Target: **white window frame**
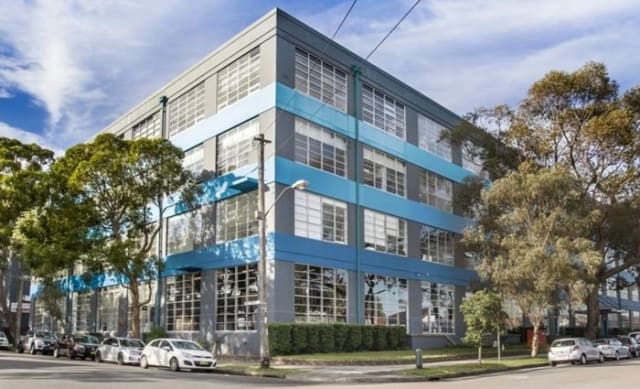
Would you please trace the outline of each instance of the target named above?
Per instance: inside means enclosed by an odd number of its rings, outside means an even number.
[[[294,303],[295,321],[299,323],[347,323],[347,306],[348,274],[346,270],[296,263],[294,270]]]
[[[419,190],[418,197],[420,202],[424,203],[447,212],[452,213],[453,211],[453,206],[452,202],[453,198],[453,181],[430,171],[422,169],[419,173]]]
[[[222,175],[233,171],[241,167],[257,162],[258,155],[257,150],[257,142],[252,141],[260,132],[259,119],[255,118],[220,134],[217,138],[217,148],[216,159],[217,175]]]
[[[216,297],[216,331],[256,331],[258,301],[259,295],[258,273],[256,264],[249,264],[241,266],[226,268],[217,270]]]
[[[366,84],[362,84],[362,120],[378,128],[403,140],[406,140],[406,107],[394,98],[371,86]]]
[[[219,111],[227,107],[260,89],[260,48],[256,47],[233,62],[218,72],[217,97],[217,109]]]
[[[442,132],[447,130],[447,128],[424,115],[418,113],[418,147],[450,162],[452,161],[452,150],[450,142],[448,139],[440,139]]]
[[[200,121],[204,119],[205,111],[205,82],[203,81],[186,92],[174,100],[170,100],[167,109],[168,122],[167,127],[168,137],[170,138],[184,131]]]
[[[195,273],[188,273],[167,278],[166,285],[166,331],[171,332],[200,331],[200,326],[202,281],[202,277],[200,271]]]
[[[381,252],[403,256],[407,256],[407,223],[404,219],[370,210],[364,208],[364,245],[365,249],[370,249]]]
[[[347,154],[348,142],[346,138],[315,124],[303,119],[295,117],[295,160],[306,165],[346,178],[347,170]]]
[[[364,146],[363,149],[363,160],[362,164],[363,172],[363,184],[371,186],[389,193],[404,197],[406,196],[406,162],[372,148]]]
[[[408,316],[408,285],[407,280],[396,277],[387,277],[387,276],[365,273],[363,277],[364,286],[363,290],[365,295],[364,300],[364,304],[365,324],[372,325],[397,326],[407,326]]]
[[[455,334],[455,285],[433,283],[428,281],[421,281],[422,307],[422,332],[426,334]]]
[[[133,126],[132,131],[131,139],[134,140],[142,138],[157,138],[161,137],[161,113],[158,111],[149,116],[140,122]]]
[[[422,259],[426,261],[434,262],[451,266],[455,266],[455,246],[457,238],[455,233],[426,225],[422,225],[420,232],[420,245]]]
[[[296,190],[294,195],[295,211],[295,235],[307,238],[341,244],[347,244],[347,207],[346,203],[304,191]]]
[[[257,191],[253,191],[226,199],[217,203],[216,232],[216,242],[219,243],[245,238],[250,236],[257,235],[258,229],[258,222],[255,216],[257,209]]]
[[[295,84],[294,88],[304,94],[314,98],[343,112],[347,112],[347,77],[345,72],[337,68],[333,65],[301,49],[296,48],[295,59]]]

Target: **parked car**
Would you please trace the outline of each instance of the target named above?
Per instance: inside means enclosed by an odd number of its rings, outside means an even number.
[[[593,342],[604,355],[607,358],[614,359],[618,360],[622,358],[630,358],[630,355],[628,347],[624,346],[621,341],[615,338],[601,338],[595,340]]]
[[[563,338],[554,340],[550,347],[548,354],[548,360],[551,366],[554,366],[559,363],[570,363],[572,364],[579,363],[583,365],[590,361],[604,362],[605,355],[587,339],[578,337],[576,338]]]
[[[97,362],[101,362],[106,361],[115,362],[120,365],[125,364],[139,364],[142,351],[145,345],[141,340],[134,338],[108,337],[103,340],[96,352],[95,358]]]
[[[618,336],[618,340],[620,340],[622,344],[626,346],[629,350],[630,355],[635,357],[639,357],[640,355],[640,343],[639,345],[635,338],[628,336]]]
[[[51,332],[45,331],[37,331],[34,333],[30,333],[25,336],[21,340],[18,345],[18,352],[28,351],[32,354],[39,352],[43,354],[48,353],[52,353],[54,349],[57,340],[55,336]]]
[[[640,331],[635,331],[627,334],[627,336],[628,336],[636,340],[637,343],[640,344]]]
[[[72,359],[78,358],[83,359],[89,358],[91,359],[95,359],[98,342],[96,338],[90,335],[80,334],[76,334],[72,335],[66,335],[56,342],[56,345],[52,355],[56,358],[62,356],[66,356]]]
[[[172,338],[161,338],[153,340],[144,347],[140,361],[140,366],[145,369],[151,366],[169,367],[172,371],[179,371],[180,369],[201,370],[213,370],[217,363],[215,358],[210,352],[205,350],[198,344],[192,341]]]
[[[5,333],[0,331],[0,349],[6,349],[8,350],[11,346],[11,344]]]

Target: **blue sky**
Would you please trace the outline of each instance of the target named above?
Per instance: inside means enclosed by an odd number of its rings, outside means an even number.
[[[16,137],[25,142],[36,142],[58,151],[89,138],[135,104],[152,93],[274,7],[279,7],[330,37],[352,1],[256,0],[220,1],[214,0],[1,0],[0,5],[0,136]],[[573,71],[591,60],[604,62],[623,90],[640,83],[640,0],[423,0],[411,15],[371,58],[372,62],[457,113],[463,114],[477,107],[506,103],[514,105],[525,95],[528,86],[551,69]],[[365,57],[415,0],[359,0],[335,40]]]

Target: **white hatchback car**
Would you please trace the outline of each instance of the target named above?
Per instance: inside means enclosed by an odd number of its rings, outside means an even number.
[[[613,338],[602,338],[596,339],[593,343],[598,347],[605,357],[618,360],[622,358],[630,358],[630,353],[628,347],[622,344],[620,340]]]
[[[583,365],[590,361],[604,362],[604,354],[587,339],[578,337],[576,338],[563,338],[554,340],[550,347],[548,354],[548,360],[552,367],[559,363],[564,363],[568,362],[572,364],[579,363]]]
[[[8,339],[4,332],[1,332],[0,330],[0,349],[6,349],[8,350],[11,346],[11,344]]]
[[[145,345],[141,340],[134,338],[110,337],[103,340],[96,352],[96,361],[99,362],[108,361],[115,362],[120,365],[125,364],[139,364],[142,351]]]
[[[168,367],[175,372],[181,369],[198,370],[207,370],[212,371],[215,367],[217,362],[213,354],[203,348],[198,344],[192,341],[174,338],[162,338],[155,339],[146,345],[142,352],[140,362],[140,366],[145,369],[150,366]]]

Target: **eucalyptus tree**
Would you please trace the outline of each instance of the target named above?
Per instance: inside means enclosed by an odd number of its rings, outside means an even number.
[[[526,316],[533,327],[532,357],[537,355],[539,343],[538,332],[548,311],[558,304],[559,291],[568,291],[567,296],[580,299],[585,283],[584,273],[595,279],[598,255],[589,239],[584,238],[584,230],[588,228],[592,218],[596,216],[582,201],[580,182],[562,169],[540,169],[522,165],[521,169],[495,181],[490,188],[483,190],[478,224],[465,230],[462,242],[468,251],[474,253],[479,262],[478,269],[480,275],[506,298],[514,301]]]
[[[151,289],[145,299],[141,299],[141,286],[144,281],[158,276],[161,259],[156,256],[154,249],[160,230],[159,215],[169,207],[178,206],[190,207],[194,203],[200,188],[189,171],[184,169],[182,164],[184,153],[165,139],[141,139],[133,141],[124,140],[112,134],[101,134],[89,143],[80,144],[71,148],[53,165],[54,181],[59,184],[55,196],[60,201],[47,204],[38,217],[25,221],[23,230],[31,253],[44,253],[57,249],[82,262],[93,273],[104,273],[113,275],[121,285],[129,290],[132,332],[134,336],[140,336],[140,308],[150,302]],[[37,240],[48,234],[51,239],[45,243]],[[73,247],[74,240],[80,246]]]
[[[54,156],[53,152],[34,144],[24,144],[15,139],[0,138],[0,318],[9,323],[14,334],[18,335],[21,308],[22,304],[17,304],[17,322],[13,320],[13,316],[7,302],[8,291],[7,289],[9,278],[17,276],[8,269],[12,261],[16,261],[18,266],[13,269],[17,271],[18,281],[18,300],[21,302],[23,274],[28,274],[29,268],[23,261],[24,257],[16,254],[12,243],[12,236],[16,223],[23,213],[42,203],[46,193],[42,184],[48,167],[53,161]]]
[[[552,71],[533,84],[519,106],[513,110],[501,107],[492,110],[480,111],[470,117],[477,123],[500,129],[495,135],[502,143],[517,151],[517,161],[548,168],[561,167],[577,180],[582,201],[592,207],[594,211],[583,236],[591,241],[594,249],[601,256],[596,269],[581,273],[589,286],[585,301],[588,315],[586,335],[592,338],[597,335],[600,316],[598,294],[600,286],[609,279],[640,263],[640,234],[631,232],[639,229],[640,199],[640,86],[633,87],[621,94],[617,83],[610,79],[605,64],[588,63],[573,73]],[[495,157],[502,162],[515,161],[510,154],[502,160],[500,153],[493,153],[481,142],[475,142],[490,162]],[[462,130],[454,131],[454,135],[464,140],[474,134],[461,126]],[[479,200],[478,196],[466,195],[465,201]]]

